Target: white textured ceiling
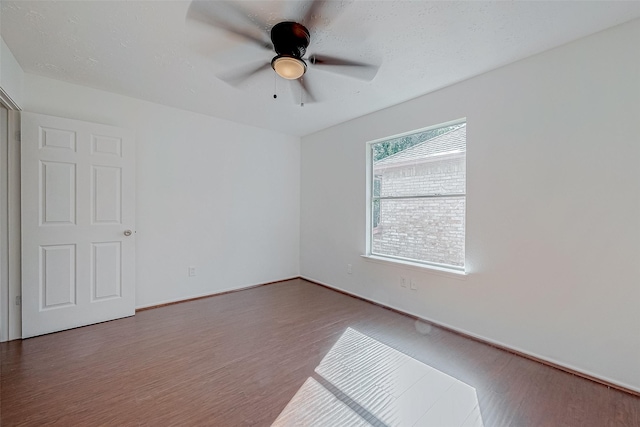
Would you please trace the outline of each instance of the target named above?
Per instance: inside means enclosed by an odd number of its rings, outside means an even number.
[[[306,82],[319,101],[300,107],[300,89],[289,82],[276,77],[270,69],[262,71],[238,87],[232,87],[216,77],[247,65],[268,62],[273,55],[225,31],[185,20],[189,1],[1,1],[1,35],[25,72],[92,87],[294,135],[306,135],[344,121],[387,107],[640,16],[640,2],[589,1],[477,2],[435,1],[332,1],[314,21],[308,53],[322,54],[381,64],[375,80],[366,82],[311,67],[306,75]],[[239,7],[266,23],[265,33],[275,23],[304,15],[306,1],[236,1]],[[273,100],[274,88],[279,96]]]

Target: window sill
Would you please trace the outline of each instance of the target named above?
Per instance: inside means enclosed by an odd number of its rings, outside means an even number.
[[[361,255],[361,257],[368,261],[382,264],[391,265],[395,267],[402,268],[406,267],[422,271],[426,271],[447,277],[450,277],[462,280],[466,280],[468,273],[463,271],[419,263],[374,255]]]

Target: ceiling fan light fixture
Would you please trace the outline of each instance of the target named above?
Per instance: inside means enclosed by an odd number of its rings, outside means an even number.
[[[281,77],[290,80],[298,79],[304,75],[307,67],[305,62],[301,59],[287,55],[279,55],[272,59],[271,65],[275,72]]]

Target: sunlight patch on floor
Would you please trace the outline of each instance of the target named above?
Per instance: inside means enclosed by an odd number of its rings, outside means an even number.
[[[484,427],[475,389],[466,384],[349,327],[315,370],[318,377],[308,379],[274,422],[273,426],[291,426],[295,425],[314,426],[427,426],[450,427]]]
[[[356,427],[365,426],[371,426],[365,420],[350,409],[347,405],[343,403],[313,378],[308,378],[274,423],[273,426],[352,426]]]

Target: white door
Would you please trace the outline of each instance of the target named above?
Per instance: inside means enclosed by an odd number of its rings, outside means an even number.
[[[135,191],[135,150],[132,132],[114,127],[24,112],[21,117],[22,274],[22,334],[24,338],[128,316],[135,314]]]

